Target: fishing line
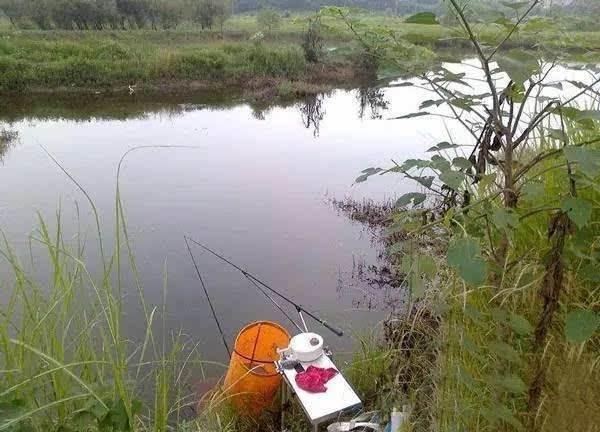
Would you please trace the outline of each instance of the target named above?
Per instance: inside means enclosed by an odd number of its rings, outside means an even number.
[[[246,275],[244,275],[248,281],[252,283],[255,287],[269,299],[277,309],[279,309],[282,313],[300,332],[306,331],[302,329],[274,299],[259,285],[252,279]]]
[[[184,237],[188,251],[193,263],[198,277],[207,299],[209,305],[211,310],[224,344],[230,358],[231,358],[231,352],[229,347],[225,336],[214,308],[210,297],[203,279],[200,272],[197,264],[188,242],[188,239],[185,235]]]
[[[259,284],[282,299],[296,308],[298,312],[303,312],[308,316],[312,318],[316,321],[335,334],[340,337],[343,336],[343,331],[336,328],[303,307],[303,306],[296,303],[267,284],[248,272],[221,255],[202,244],[189,237],[184,236],[185,239],[190,241],[228,264],[242,273],[243,275]]]

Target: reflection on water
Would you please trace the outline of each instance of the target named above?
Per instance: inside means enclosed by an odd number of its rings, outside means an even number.
[[[199,91],[190,93],[158,95],[138,93],[132,95],[112,94],[70,94],[24,95],[17,98],[10,98],[0,97],[0,122],[11,123],[25,119],[46,120],[66,119],[77,121],[104,120],[129,120],[149,118],[154,115],[160,115],[166,117],[176,116],[201,109],[224,110],[238,106],[244,102],[258,111],[269,110],[274,106],[263,103],[243,101],[240,96],[234,93],[223,93],[203,92]],[[280,102],[277,106],[292,106],[294,102]]]
[[[385,94],[384,89],[378,88],[363,87],[358,89],[357,97],[359,102],[358,118],[364,119],[368,112],[371,119],[381,119],[383,116],[383,112],[389,108],[390,103]]]
[[[235,95],[198,92],[184,95],[163,95],[159,97],[147,94],[119,95],[67,95],[49,95],[23,96],[18,99],[4,100],[0,97],[0,121],[10,124],[26,119],[39,120],[55,120],[59,119],[79,121],[102,120],[127,120],[144,119],[156,115],[167,118],[181,115],[185,113],[204,109],[215,110],[225,110],[244,104],[251,108],[253,118],[264,121],[272,111],[279,108],[296,107],[301,115],[301,120],[305,128],[310,130],[316,138],[319,134],[320,125],[326,114],[323,101],[330,95],[324,94],[308,95],[300,101],[285,100],[272,104],[259,101],[244,101]],[[358,118],[381,119],[390,104],[384,89],[380,88],[363,87],[356,90],[356,98],[358,102]]]
[[[321,121],[325,118],[325,111],[323,107],[323,95],[317,94],[319,95],[310,95],[306,96],[303,102],[299,105],[299,109],[303,123],[305,128],[313,131],[313,136],[315,137],[319,136],[320,126]]]
[[[18,132],[10,129],[6,129],[0,126],[0,163],[4,161],[4,156],[13,145],[17,142],[18,138]]]

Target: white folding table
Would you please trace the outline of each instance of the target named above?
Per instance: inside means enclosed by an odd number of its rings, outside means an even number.
[[[303,390],[297,386],[295,378],[298,373],[295,369],[284,369],[279,362],[275,362],[278,371],[283,375],[285,387],[295,395],[305,414],[313,427],[315,432],[319,430],[319,425],[331,420],[336,420],[344,414],[359,411],[362,407],[361,401],[345,378],[339,373],[325,384],[327,391],[323,393],[313,393]],[[305,370],[311,365],[322,368],[333,368],[338,370],[329,356],[324,354],[318,359],[309,363],[301,363]],[[286,388],[283,390],[285,402]]]

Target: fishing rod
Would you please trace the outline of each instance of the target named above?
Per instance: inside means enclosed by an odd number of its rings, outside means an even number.
[[[305,308],[301,305],[295,302],[245,270],[211,249],[189,237],[185,236],[186,244],[188,240],[210,253],[239,271],[247,278],[255,282],[268,290],[291,305],[297,310],[304,325],[305,325],[302,313],[304,313],[341,338],[343,335],[343,331],[339,330],[328,323],[324,320]],[[301,329],[300,329],[302,331],[306,331]]]
[[[186,243],[187,249],[192,261],[208,302],[214,319],[216,323],[221,336],[222,340],[230,358],[231,358],[231,352],[227,342],[225,333],[222,329],[221,325],[213,305],[205,283],[198,266],[188,241],[188,237],[183,236]],[[253,280],[246,276],[247,280],[251,283],[264,295],[271,301],[276,308],[280,310],[285,317],[302,333],[302,329],[276,301],[260,286]],[[302,322],[304,322],[301,315]]]
[[[230,358],[231,358],[231,351],[229,347],[225,336],[214,308],[198,266],[195,259],[190,247],[188,240],[188,238],[184,236],[185,241],[189,254],[191,258],[196,271],[198,277],[200,281],[210,307],[214,319],[216,323],[221,336],[223,342]]]

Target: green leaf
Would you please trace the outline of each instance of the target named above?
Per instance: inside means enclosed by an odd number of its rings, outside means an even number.
[[[81,411],[83,412],[87,412],[93,415],[96,419],[100,420],[104,418],[110,410],[99,401],[95,399],[90,399],[84,406]]]
[[[463,157],[457,157],[452,160],[452,164],[457,167],[463,169],[467,170],[471,168],[472,168],[473,164],[467,159]]]
[[[440,105],[444,103],[444,100],[426,100],[420,104],[419,109],[423,109],[426,108],[433,106],[439,107]]]
[[[425,176],[423,177],[411,177],[411,179],[416,181],[422,185],[430,189],[433,184],[434,177],[432,176]]]
[[[495,208],[492,213],[492,221],[495,226],[499,229],[504,230],[509,229],[513,229],[517,227],[519,223],[519,218],[514,212],[514,211],[503,208]]]
[[[450,170],[446,170],[440,174],[439,178],[443,183],[449,187],[454,190],[458,190],[462,184],[465,179],[465,174],[462,172]]]
[[[408,205],[412,203],[415,206],[420,204],[424,202],[426,198],[426,195],[422,193],[412,192],[401,196],[396,202],[395,207],[403,207]]]
[[[580,115],[582,111],[574,107],[557,107],[552,110],[552,113],[559,115],[562,114],[563,117],[572,120],[577,120],[577,119]]]
[[[435,275],[437,271],[437,267],[436,263],[432,257],[425,255],[418,255],[418,266],[419,272],[425,275],[431,279]]]
[[[466,77],[466,73],[460,72],[462,73],[454,73],[442,66],[441,71],[441,77],[437,78],[432,81],[437,82],[450,82],[460,84],[471,88],[473,87],[462,79]],[[451,98],[454,97],[453,93],[444,88],[440,88],[439,90],[447,94],[447,96]]]
[[[494,320],[499,323],[506,323],[508,320],[508,314],[506,310],[498,307],[495,307],[491,309],[491,315]]]
[[[588,87],[588,85],[582,82],[573,80],[567,80],[567,82],[579,89],[583,89],[587,87]]]
[[[447,256],[447,261],[450,266],[455,269],[461,278],[470,285],[481,285],[485,280],[487,271],[485,262],[481,255],[481,251],[479,243],[474,239],[470,237],[464,237],[457,239],[453,239],[448,249]]]
[[[101,427],[108,428],[112,427],[114,430],[118,430],[120,432],[128,432],[132,430],[127,411],[125,404],[121,398],[112,402],[110,406],[110,410],[106,416],[101,422]],[[131,409],[134,409],[133,405]]]
[[[432,25],[439,24],[434,13],[428,12],[421,12],[423,13],[418,13],[409,17],[405,21],[405,23],[417,24],[421,24]]]
[[[402,165],[400,169],[400,171],[407,171],[413,168],[425,168],[429,167],[431,163],[430,162],[429,160],[417,159],[407,159]]]
[[[568,161],[572,163],[577,163],[582,172],[588,176],[594,178],[600,174],[600,150],[584,148],[579,146],[566,146],[563,151]]]
[[[481,192],[485,190],[494,184],[495,180],[496,182],[497,174],[495,173],[491,173],[482,176],[480,182],[479,180],[478,188]]]
[[[91,413],[86,411],[82,411],[74,414],[70,422],[76,431],[83,432],[94,432],[98,431],[98,422],[96,417]]]
[[[430,115],[430,113],[428,112],[419,112],[415,113],[412,113],[397,117],[393,118],[392,119],[392,120],[405,119],[415,118],[418,117]]]
[[[600,316],[592,311],[590,310],[576,310],[568,313],[565,326],[565,336],[570,343],[583,343],[592,337],[600,325]]]
[[[534,200],[541,197],[545,195],[545,189],[544,184],[537,182],[529,182],[524,185],[521,189],[523,199],[528,200]]]
[[[409,279],[409,287],[411,291],[411,294],[415,300],[423,297],[425,293],[425,286],[421,276],[415,273],[411,273]]]
[[[439,155],[435,155],[431,157],[431,162],[430,167],[441,171],[446,171],[451,169],[451,164],[446,158]]]
[[[515,363],[519,363],[521,359],[519,353],[510,345],[504,342],[500,341],[494,341],[489,344],[489,348],[491,352],[495,354],[499,357],[510,362]]]
[[[536,99],[536,101],[542,104],[546,104],[552,101],[557,101],[557,98],[555,97],[543,96],[538,96]]]
[[[552,129],[552,127],[549,131],[548,135],[551,139],[552,138],[561,142],[568,142],[568,135],[561,129]]]
[[[370,176],[374,175],[383,171],[383,169],[379,168],[368,168],[364,170],[363,170],[361,176],[357,177],[355,181],[356,183],[360,183],[366,181]]]
[[[521,378],[515,375],[507,375],[505,376],[498,376],[494,377],[491,381],[501,387],[507,391],[511,393],[517,394],[521,394],[526,391],[527,387]]]
[[[501,1],[500,3],[505,6],[514,10],[518,10],[528,6],[531,3],[528,1],[519,2],[513,3],[514,2]]]
[[[389,255],[390,253],[390,255],[402,253],[404,250],[404,242],[397,242],[388,247],[387,249]]]
[[[506,94],[509,99],[516,103],[522,103],[524,100],[525,92],[525,88],[523,84],[524,83],[516,83],[506,91]]]
[[[472,111],[472,109],[473,101],[463,98],[455,98],[451,100],[450,99],[450,104],[463,110],[468,112]]]
[[[584,111],[580,111],[579,115],[577,116],[577,120],[593,120],[600,121],[600,110],[582,110]]]
[[[540,84],[541,87],[548,88],[554,88],[559,90],[563,90],[563,84],[560,82],[556,82],[552,83],[544,83]]]
[[[522,50],[514,49],[502,55],[498,55],[496,59],[500,68],[509,75],[510,79],[518,84],[522,84],[526,81],[539,70],[539,63],[533,55]]]
[[[600,273],[598,270],[598,263],[594,262],[590,262],[581,267],[579,274],[583,280],[590,281],[596,283],[600,283]]]
[[[521,336],[526,336],[530,335],[533,331],[533,327],[525,317],[521,315],[513,313],[509,315],[508,324],[512,328],[514,332]]]
[[[592,204],[588,201],[581,198],[570,197],[562,201],[561,208],[578,227],[581,228],[585,227],[589,221],[592,215]]]
[[[503,405],[498,404],[498,405],[494,407],[495,414],[497,418],[517,429],[522,430],[523,426],[519,420],[515,416],[511,410],[507,408]]]
[[[444,150],[456,148],[460,147],[460,146],[456,144],[452,144],[448,142],[441,142],[436,145],[428,149],[427,152],[431,152]]]

